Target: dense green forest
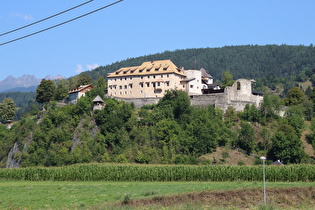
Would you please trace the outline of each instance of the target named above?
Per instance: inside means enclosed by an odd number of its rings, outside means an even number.
[[[104,98],[106,106],[103,110],[92,111],[92,101],[102,88],[97,86],[86,96],[81,98],[76,105],[57,106],[57,102],[51,101],[45,105],[45,111],[30,113],[17,123],[10,130],[0,125],[0,163],[3,168],[6,164],[9,151],[16,145],[15,152],[10,158],[24,166],[58,166],[78,163],[97,162],[139,163],[180,164],[213,164],[212,160],[199,159],[202,155],[213,152],[219,147],[226,147],[243,151],[247,155],[266,155],[270,161],[280,159],[285,163],[314,163],[313,157],[305,153],[301,139],[302,133],[306,128],[305,119],[311,120],[310,131],[307,137],[308,142],[315,146],[314,94],[310,97],[306,96],[300,88],[296,87],[289,90],[289,97],[282,99],[275,95],[265,95],[262,106],[258,108],[253,105],[247,105],[243,112],[237,112],[232,107],[224,113],[221,109],[212,106],[200,108],[190,106],[189,97],[185,92],[174,90],[169,91],[156,105],[145,106],[135,111],[132,105],[109,98]],[[282,105],[287,105],[285,117],[281,117],[277,114]],[[256,163],[260,163],[259,158]]]
[[[285,163],[314,163],[314,151],[306,153],[304,149],[305,143],[315,147],[315,92],[314,88],[315,47],[309,46],[266,45],[268,46],[234,46],[228,47],[179,50],[129,59],[106,66],[60,81],[42,80],[35,93],[19,96],[20,93],[3,94],[0,103],[0,115],[6,111],[11,101],[6,98],[12,98],[18,110],[24,109],[11,129],[6,129],[4,125],[0,125],[0,167],[5,167],[10,153],[11,162],[19,163],[22,167],[31,166],[56,166],[90,162],[98,162],[184,164],[215,164],[212,160],[199,158],[203,155],[214,152],[219,146],[242,151],[246,155],[254,156],[267,155],[269,161],[280,159]],[[254,88],[265,92],[263,104],[259,108],[247,105],[243,112],[237,112],[232,107],[225,112],[212,106],[206,107],[190,107],[188,94],[174,90],[168,92],[156,105],[146,106],[136,110],[132,105],[109,98],[103,98],[106,105],[103,110],[93,112],[92,101],[97,95],[104,96],[106,88],[106,74],[122,67],[139,65],[146,60],[171,59],[178,67],[183,66],[187,69],[192,68],[204,68],[220,82],[227,71],[235,78],[255,78],[257,82]],[[92,82],[95,88],[78,101],[77,105],[64,105],[69,89]],[[285,111],[284,117],[279,116],[280,110]]]
[[[122,67],[135,66],[141,65],[144,61],[171,59],[176,66],[188,69],[196,68],[197,69],[204,68],[216,79],[221,80],[223,73],[228,70],[233,74],[235,78],[261,79],[266,78],[272,81],[281,78],[290,79],[292,75],[295,77],[302,71],[308,71],[315,68],[315,47],[312,45],[308,46],[272,45],[261,46],[255,45],[247,45],[245,46],[227,46],[219,48],[205,48],[187,49],[171,51],[127,59],[122,61],[116,62],[110,65],[102,66],[92,71],[86,73],[90,75],[95,80],[100,76],[104,76]]]
[[[22,116],[24,114],[30,111],[31,106],[37,104],[35,101],[36,92],[7,92],[5,93],[0,93],[0,102],[1,102],[6,98],[11,98],[14,102],[17,108],[14,120],[19,120]]]

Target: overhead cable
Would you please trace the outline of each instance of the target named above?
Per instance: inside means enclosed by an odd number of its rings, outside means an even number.
[[[37,21],[21,27],[15,29],[4,33],[0,34],[0,36],[3,36],[14,32],[28,27],[39,23],[47,20],[60,15],[62,14],[70,11],[77,8],[89,3],[93,1],[94,0],[90,0],[81,4],[71,8],[58,13],[42,19]]]
[[[120,0],[113,3],[109,4],[105,6],[92,11],[79,16],[69,20],[63,22],[52,26],[35,32],[18,38],[11,40],[6,42],[0,43],[0,46],[2,46],[19,40],[35,35],[49,30],[60,26],[73,21],[81,18],[94,13],[96,12],[104,9],[114,5],[123,1],[124,0]]]

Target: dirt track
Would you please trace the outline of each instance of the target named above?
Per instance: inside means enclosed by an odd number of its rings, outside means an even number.
[[[209,207],[225,207],[227,208],[232,207],[242,209],[249,209],[257,207],[263,203],[263,189],[247,189],[245,190],[221,191],[212,192],[214,191],[207,191],[177,195],[173,196],[164,196],[166,197],[159,196],[149,199],[135,200],[131,200],[125,204],[131,207],[140,207],[161,206],[168,207],[186,204],[188,203],[192,204],[196,204]],[[306,188],[293,188],[271,189],[267,189],[267,203],[271,205],[276,208],[291,208],[310,207],[315,206],[315,187],[308,187]]]

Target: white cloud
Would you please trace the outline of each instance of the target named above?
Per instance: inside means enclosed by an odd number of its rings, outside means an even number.
[[[84,70],[82,65],[81,64],[77,64],[77,66],[75,70],[75,73],[79,74],[84,71],[90,71],[100,66],[101,65],[95,64],[86,64],[86,66],[87,70]]]
[[[100,66],[98,65],[100,64],[88,64],[86,65],[87,69],[92,70]]]
[[[78,74],[82,72],[83,72],[83,68],[82,65],[78,64],[77,63],[77,68],[75,70],[76,73]]]
[[[16,12],[10,14],[12,17],[21,18],[25,20],[33,20],[34,19],[32,15],[28,15]]]

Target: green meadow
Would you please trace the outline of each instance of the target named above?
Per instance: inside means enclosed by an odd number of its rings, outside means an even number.
[[[72,182],[66,181],[62,182],[58,181],[0,181],[0,209],[94,209],[113,208],[118,204],[122,203],[126,198],[131,200],[138,199],[146,199],[159,196],[170,196],[193,192],[214,191],[225,191],[241,189],[263,188],[262,182],[102,182],[92,181],[80,182],[76,181]],[[267,189],[275,188],[304,187],[315,187],[315,182],[271,182],[267,184]]]

